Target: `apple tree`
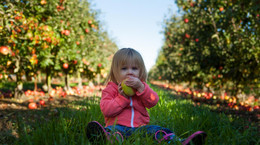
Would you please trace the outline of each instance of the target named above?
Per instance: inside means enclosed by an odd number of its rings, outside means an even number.
[[[164,58],[169,61],[161,61],[157,60],[156,66],[167,73],[160,72],[159,74],[167,74],[167,78],[162,76],[162,78],[176,82],[184,82],[195,83],[197,88],[201,89],[205,87],[213,91],[219,90],[222,92],[229,90],[235,96],[240,92],[242,92],[246,90],[248,86],[257,88],[259,85],[259,73],[260,67],[259,58],[260,54],[259,27],[259,10],[260,8],[258,0],[246,1],[239,0],[233,1],[229,0],[221,1],[205,1],[199,0],[195,1],[187,0],[179,0],[181,1],[176,1],[181,15],[180,17],[172,16],[166,20],[164,29],[165,43],[162,47],[161,53],[159,57]],[[255,89],[259,95],[260,92]]]
[[[22,92],[22,76],[29,78],[33,76],[35,79],[35,84],[37,83],[36,76],[44,72],[46,75],[46,87],[49,91],[51,87],[51,77],[61,73],[62,71],[65,75],[66,89],[69,89],[69,76],[77,72],[78,76],[84,75],[88,78],[93,79],[96,75],[101,72],[100,70],[107,67],[104,59],[97,60],[98,56],[104,56],[112,54],[116,47],[116,45],[109,45],[109,47],[104,47],[106,42],[114,44],[103,31],[96,16],[97,16],[97,12],[91,9],[89,2],[85,1],[63,0],[56,0],[52,1],[40,0],[42,1],[34,0],[29,1],[25,0],[18,1],[6,0],[0,2],[0,30],[1,38],[0,42],[1,50],[1,65],[0,67],[1,79],[10,74],[15,74],[17,81],[17,87],[16,92]],[[109,54],[105,54],[107,49]],[[37,89],[37,85],[35,85],[35,89]]]

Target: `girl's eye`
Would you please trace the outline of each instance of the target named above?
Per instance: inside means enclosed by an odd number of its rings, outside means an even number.
[[[126,67],[122,67],[121,70],[126,70],[127,68]]]
[[[138,68],[136,67],[131,68],[134,70],[138,70]]]

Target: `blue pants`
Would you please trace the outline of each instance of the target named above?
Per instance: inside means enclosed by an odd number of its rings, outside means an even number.
[[[172,133],[173,133],[170,129],[155,125],[147,125],[139,127],[134,128],[130,127],[128,127],[120,125],[111,125],[113,126],[109,126],[105,128],[106,130],[107,131],[113,133],[118,131],[119,132],[126,138],[135,133],[145,133],[144,136],[146,135],[151,136],[155,139],[155,133],[160,130],[161,130],[167,133],[167,134]],[[162,138],[162,136],[159,132],[156,137],[157,138]],[[175,137],[175,135],[171,135],[170,138],[174,139]]]

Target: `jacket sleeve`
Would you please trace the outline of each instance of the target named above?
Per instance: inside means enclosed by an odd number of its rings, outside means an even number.
[[[159,97],[156,92],[151,89],[145,82],[142,83],[146,86],[145,87],[144,91],[140,93],[138,92],[136,92],[136,95],[141,98],[142,103],[146,106],[145,107],[149,109],[150,108],[151,108],[156,105],[159,100]]]
[[[130,102],[130,100],[124,97],[119,94],[117,88],[113,87],[113,86],[108,84],[108,85],[102,92],[102,97],[100,103],[100,107],[102,112],[105,117],[114,117],[120,113],[121,112],[122,112],[125,107],[129,106]]]

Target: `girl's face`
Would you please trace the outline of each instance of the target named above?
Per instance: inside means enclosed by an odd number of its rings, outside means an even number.
[[[136,66],[138,65],[131,64],[128,64],[124,65],[120,68],[119,73],[119,78],[118,82],[121,82],[128,77],[131,76],[139,78],[140,69]]]

